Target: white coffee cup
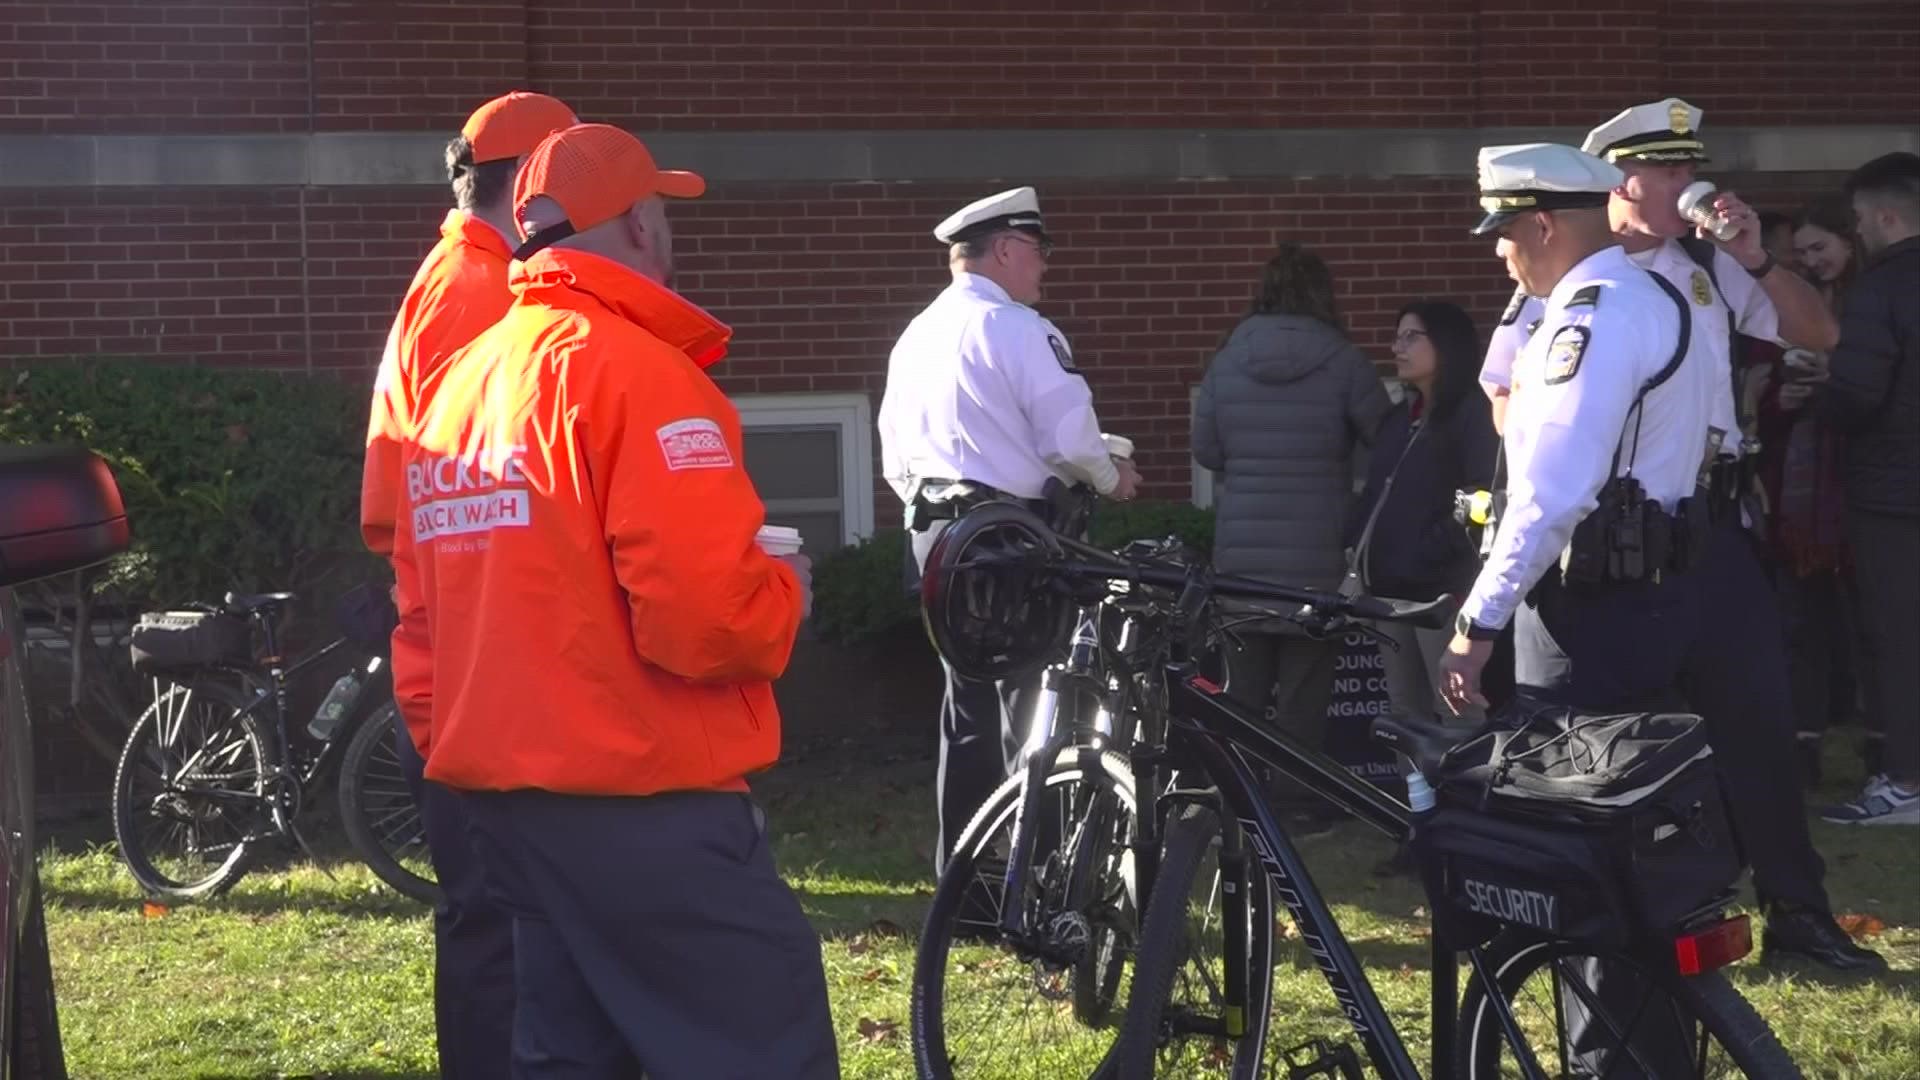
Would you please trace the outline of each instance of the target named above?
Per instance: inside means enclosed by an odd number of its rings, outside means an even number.
[[[1134,445],[1132,440],[1116,435],[1103,433],[1101,437],[1108,453],[1112,457],[1126,460],[1130,460],[1134,451]]]
[[[775,525],[765,525],[759,529],[756,535],[756,543],[766,553],[773,556],[780,556],[796,554],[802,550],[802,539],[797,529]]]

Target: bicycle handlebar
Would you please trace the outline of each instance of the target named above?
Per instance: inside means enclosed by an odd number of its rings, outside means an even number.
[[[1425,602],[1361,595],[1352,596],[1274,583],[1236,575],[1215,574],[1202,563],[1176,564],[1131,558],[1066,537],[1058,538],[1069,558],[1054,562],[1051,568],[1067,577],[1122,580],[1179,592],[1183,608],[1212,596],[1240,602],[1298,605],[1296,613],[1278,613],[1294,622],[1322,622],[1348,617],[1406,623],[1427,628],[1444,627],[1452,598],[1445,595]]]

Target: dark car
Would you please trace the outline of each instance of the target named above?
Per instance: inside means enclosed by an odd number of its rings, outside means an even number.
[[[0,447],[0,918],[4,919],[4,936],[0,936],[0,1080],[53,1080],[65,1077],[36,857],[33,717],[25,683],[25,631],[10,586],[90,566],[126,549],[130,533],[118,489],[106,464],[90,452],[74,449]]]

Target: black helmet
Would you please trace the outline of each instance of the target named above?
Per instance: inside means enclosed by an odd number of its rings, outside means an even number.
[[[927,556],[921,582],[922,612],[926,630],[937,651],[960,675],[980,679],[1000,679],[1027,673],[1045,665],[1067,642],[1074,610],[1074,600],[1056,584],[1046,566],[1063,552],[1056,534],[1033,512],[1012,502],[992,501],[967,511],[942,533]]]

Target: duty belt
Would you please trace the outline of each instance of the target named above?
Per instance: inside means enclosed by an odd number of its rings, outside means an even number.
[[[907,503],[906,524],[909,531],[925,531],[933,522],[958,518],[972,508],[988,501],[1009,501],[1023,506],[1051,522],[1051,505],[1049,500],[1014,496],[990,485],[965,479],[917,478]]]

